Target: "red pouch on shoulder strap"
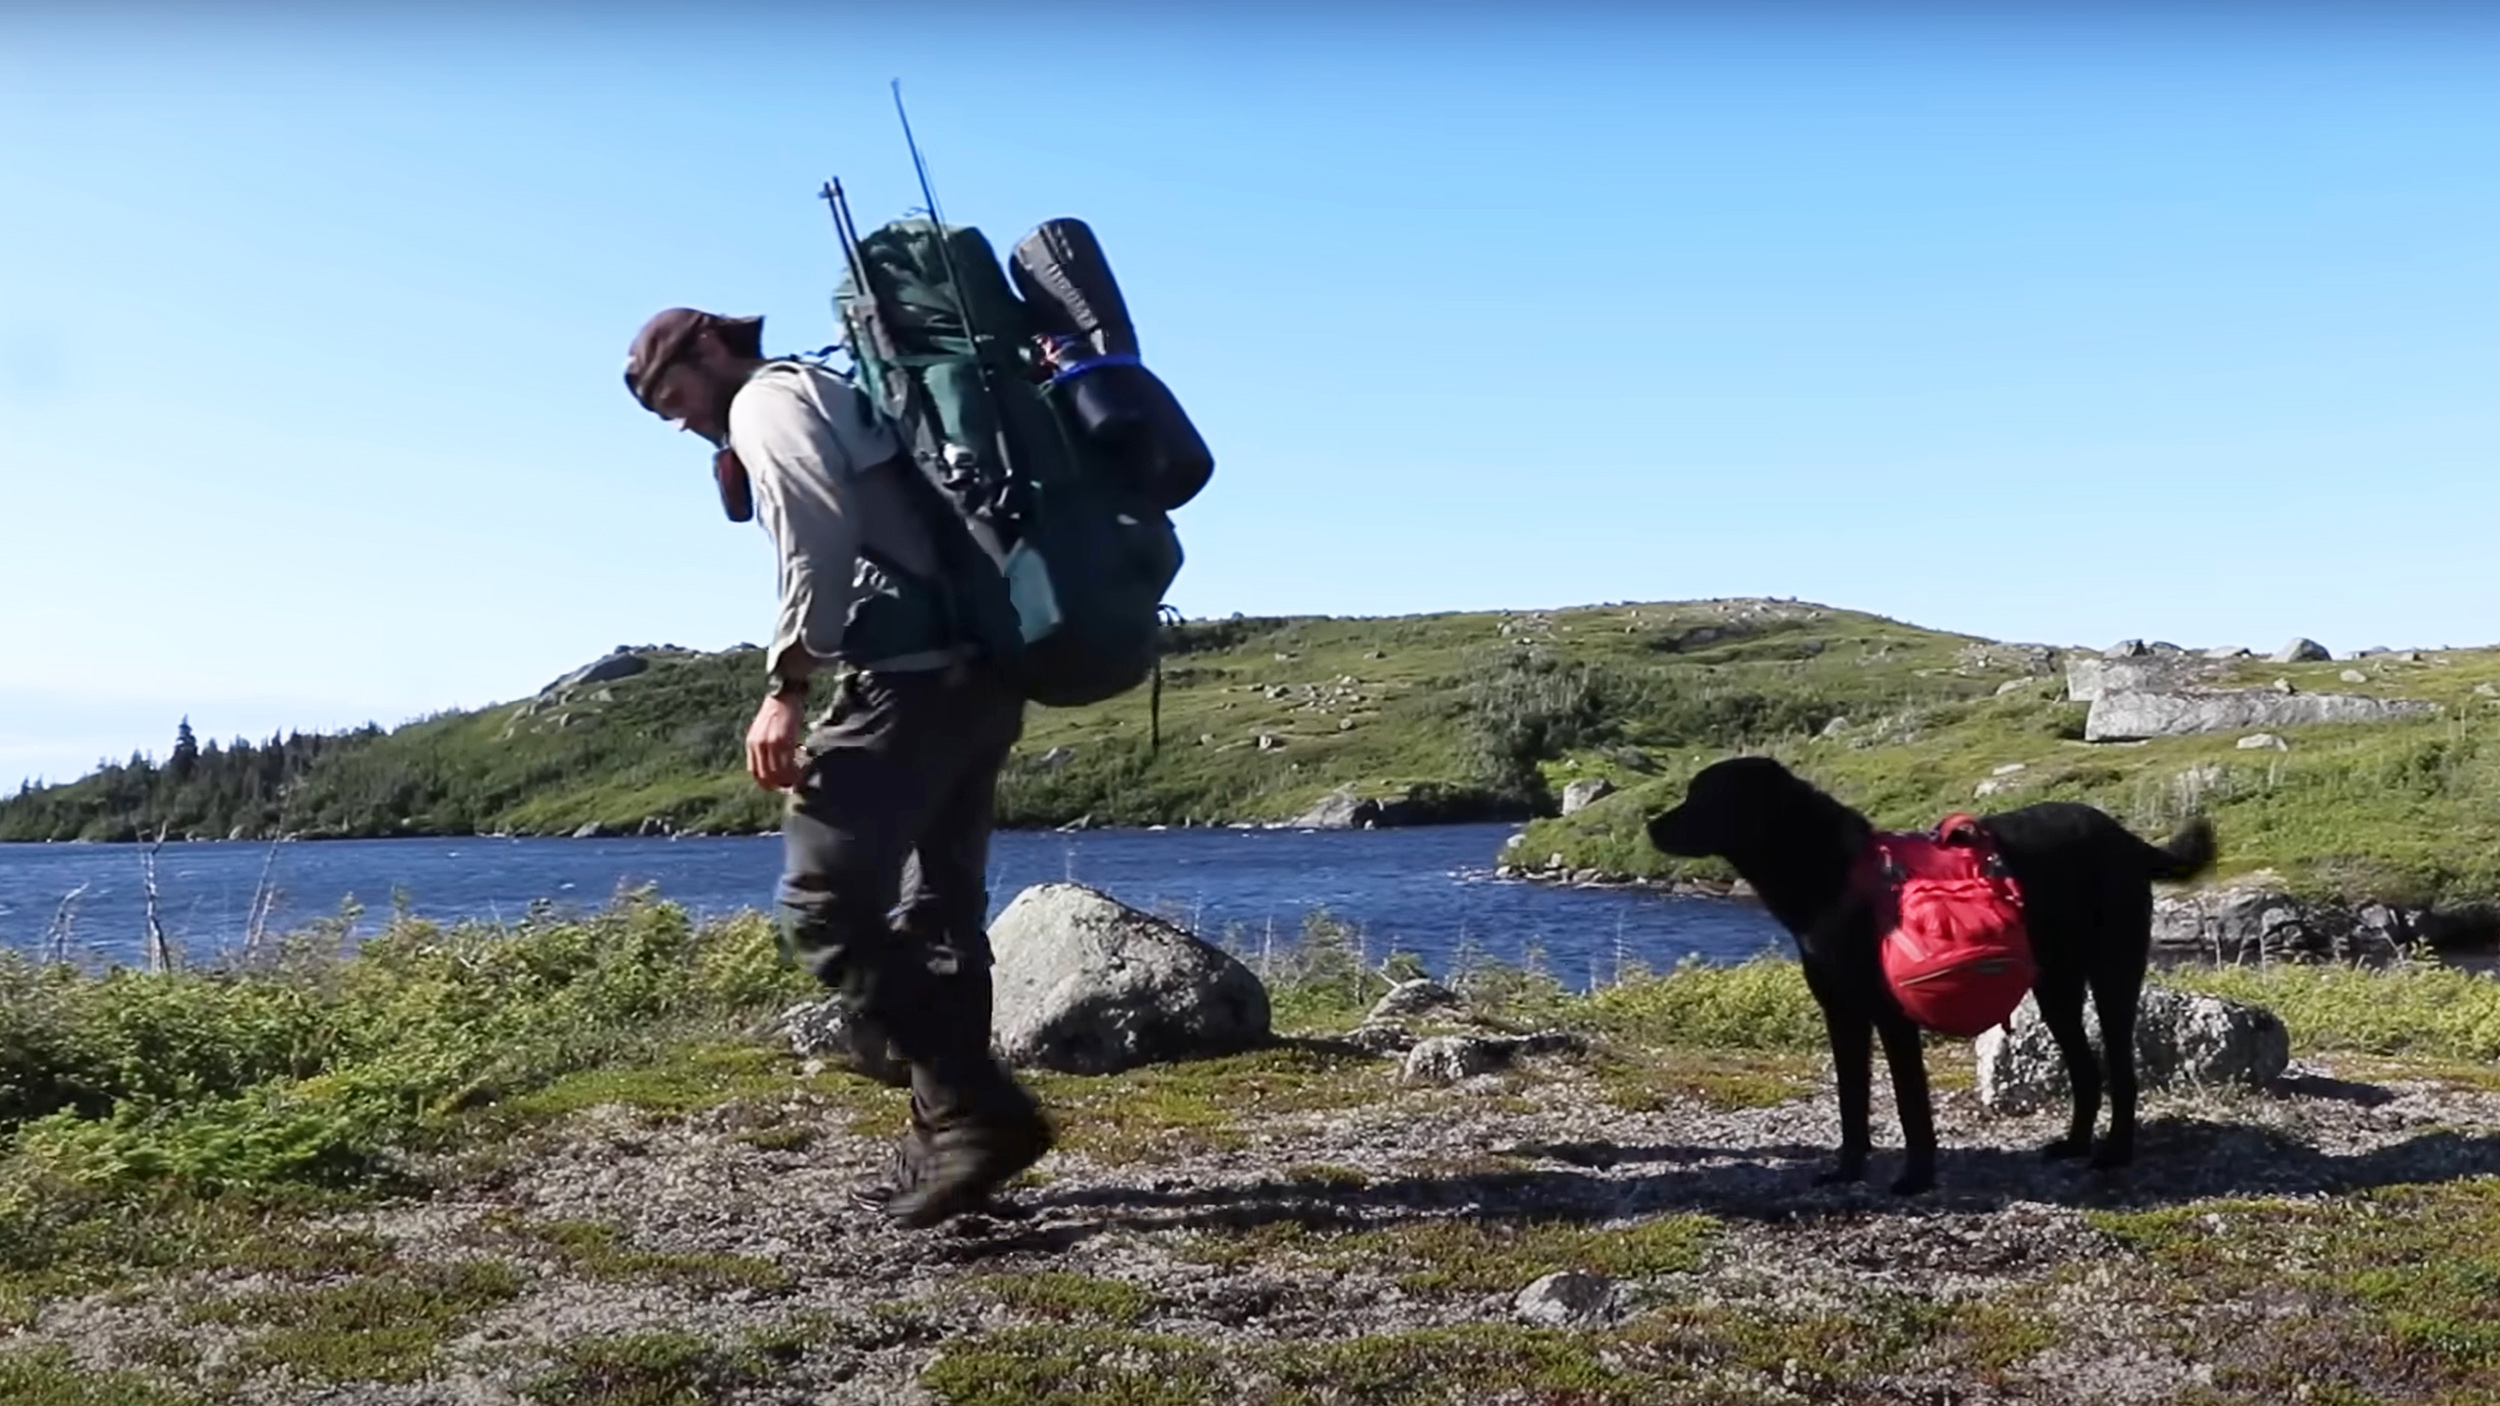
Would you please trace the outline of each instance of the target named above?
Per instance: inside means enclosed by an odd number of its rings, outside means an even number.
[[[1876,855],[1897,918],[1881,941],[1880,958],[1886,980],[1903,1011],[1919,1026],[1954,1037],[1972,1037],[2007,1020],[2034,982],[2036,970],[2025,926],[2019,889],[1990,840],[1971,816],[1956,813],[1940,824],[1934,834],[1885,834],[1875,837]]]

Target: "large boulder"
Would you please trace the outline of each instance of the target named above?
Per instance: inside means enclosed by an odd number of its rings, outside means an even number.
[[[1382,808],[1379,801],[1357,796],[1350,787],[1342,787],[1326,795],[1310,809],[1289,823],[1296,828],[1331,830],[1363,829],[1376,825],[1381,817]]]
[[[567,690],[593,684],[610,682],[638,674],[650,668],[650,658],[619,645],[612,653],[568,673],[539,690],[542,696],[558,694]]]
[[[1271,1034],[1268,994],[1254,973],[1228,954],[1169,923],[1079,884],[1050,882],[1023,890],[991,925],[995,983],[994,1041],[1009,1063],[1074,1073],[1106,1074],[1150,1063],[1236,1052],[1266,1042]]]
[[[2263,689],[2140,690],[2110,688],[2105,681],[2092,700],[2085,724],[2086,741],[2125,740],[2330,723],[2378,722],[2439,712],[2439,705],[2423,701],[2354,695],[2294,693]]]
[[[2313,640],[2302,637],[2288,642],[2269,657],[2274,663],[2319,662],[2330,660],[2333,656],[2330,651]]]
[[[1603,778],[1587,778],[1567,783],[1560,800],[1560,813],[1566,816],[1574,814],[1601,799],[1614,793],[1616,789],[1610,780]]]
[[[2280,1019],[2263,1008],[2219,997],[2149,986],[2141,992],[2135,1038],[2139,1086],[2146,1091],[2182,1086],[2265,1085],[2280,1075],[2289,1061],[2289,1037]],[[2032,996],[2027,996],[2006,1025],[1986,1032],[1975,1042],[1978,1094],[1984,1106],[2016,1112],[2056,1105],[2069,1097],[2070,1087],[2060,1055]],[[2097,1012],[2087,996],[2084,1021],[2097,1056],[2101,1048]]]

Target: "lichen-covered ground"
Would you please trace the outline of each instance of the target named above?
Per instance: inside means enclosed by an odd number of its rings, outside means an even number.
[[[1006,1403],[2500,1402],[2500,1095],[2479,1068],[2309,1059],[2276,1091],[2152,1095],[2137,1167],[2107,1176],[2035,1156],[2063,1115],[1991,1116],[1969,1091],[1966,1054],[1932,1052],[1945,1148],[1936,1193],[1892,1198],[1882,1154],[1865,1186],[1814,1186],[1837,1129],[1820,1059],[1599,1044],[1450,1088],[1401,1085],[1398,1063],[1319,1039],[1103,1079],[1042,1078],[1064,1140],[995,1214],[910,1233],[851,1209],[844,1191],[879,1168],[901,1117],[900,1095],[750,1045],[687,1047],[655,1066],[577,1075],[522,1102],[421,1167],[422,1193],[245,1222],[200,1211],[161,1228],[165,1252],[108,1280],[0,1301],[0,1401],[158,1406],[168,1403]],[[1522,1288],[1561,1269],[1603,1276],[1612,1299],[1578,1321],[1531,1320],[1515,1302]],[[1893,1135],[1879,1082],[1879,1145]]]

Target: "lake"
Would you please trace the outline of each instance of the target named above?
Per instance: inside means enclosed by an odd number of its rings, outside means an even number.
[[[1323,909],[1356,928],[1374,961],[1393,949],[1417,953],[1434,972],[1446,971],[1463,946],[1512,964],[1539,954],[1542,967],[1575,988],[1609,977],[1626,961],[1662,968],[1690,954],[1712,962],[1736,962],[1787,941],[1770,917],[1751,905],[1625,889],[1568,889],[1495,878],[1492,861],[1513,827],[1495,824],[1356,831],[1193,829],[998,833],[992,850],[993,913],[1029,884],[1067,879],[1088,885],[1240,950],[1297,938],[1307,914]],[[157,856],[161,922],[181,949],[202,958],[242,938],[264,870],[277,893],[272,932],[335,913],[350,896],[366,909],[355,931],[374,932],[400,895],[411,912],[436,919],[516,920],[538,898],[579,910],[600,907],[619,887],[649,884],[699,917],[770,907],[782,851],[779,836],[674,838],[463,838],[304,842],[268,843],[167,843]],[[142,961],[145,926],[141,849],[127,844],[0,844],[0,946],[38,952],[73,890],[67,924],[82,960]]]

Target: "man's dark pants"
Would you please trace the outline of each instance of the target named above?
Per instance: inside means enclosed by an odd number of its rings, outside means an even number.
[[[990,1054],[991,983],[986,871],[998,773],[1022,729],[1022,697],[994,674],[975,665],[936,670],[854,673],[845,678],[829,719],[807,738],[807,760],[784,822],[785,866],[780,895],[783,931],[791,956],[844,998],[848,1016],[873,1035],[881,1035],[911,1067],[917,1138],[952,1122],[1030,1118],[1031,1103]]]

